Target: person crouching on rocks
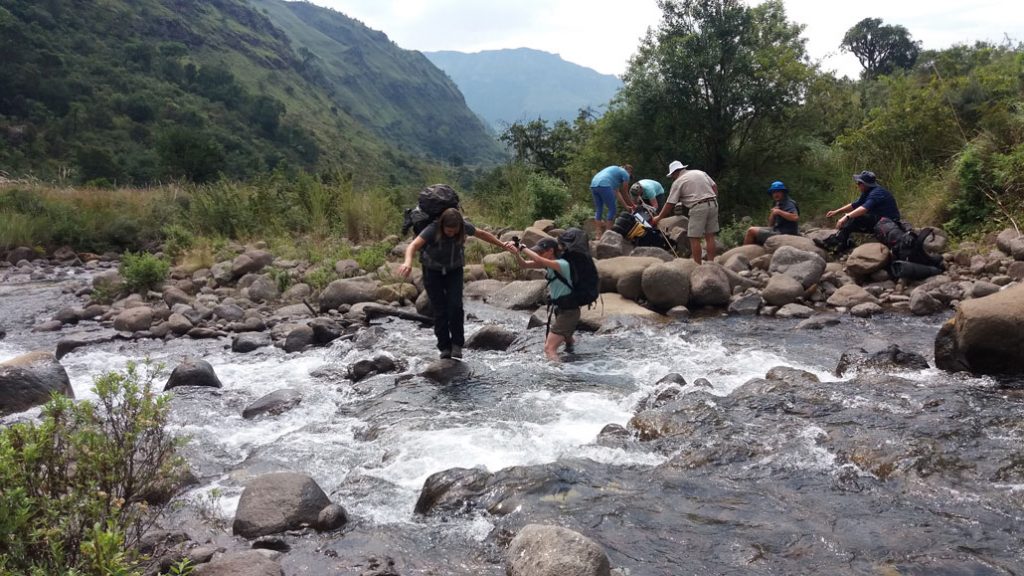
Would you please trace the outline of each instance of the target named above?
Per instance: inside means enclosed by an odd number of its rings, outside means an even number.
[[[571,279],[572,273],[569,261],[558,258],[558,244],[554,239],[543,238],[531,249],[523,249],[518,256],[520,265],[525,268],[536,269],[544,269],[548,285],[550,301],[554,302],[572,293]],[[573,352],[574,334],[581,317],[580,307],[566,308],[555,306],[553,310],[553,318],[545,341],[544,352],[548,359],[555,362],[559,361],[558,349],[565,342],[567,352]],[[530,260],[523,259],[522,254],[526,255]]]
[[[752,227],[747,230],[744,241],[744,245],[758,244],[763,245],[768,238],[778,235],[799,235],[799,209],[796,202],[792,200],[786,187],[782,181],[776,181],[771,184],[768,193],[772,198],[774,203],[768,218],[769,227]]]
[[[837,221],[837,231],[823,240],[814,240],[818,247],[840,253],[844,252],[852,248],[850,235],[855,232],[872,233],[881,218],[887,218],[895,222],[901,222],[901,217],[896,200],[890,192],[878,184],[876,174],[866,170],[852,176],[861,194],[857,200],[840,208],[827,212],[826,217],[831,218],[837,214],[845,214]]]
[[[720,231],[719,223],[718,190],[717,185],[711,177],[703,171],[690,169],[679,161],[674,161],[670,164],[668,175],[673,181],[667,200],[658,215],[651,219],[651,224],[656,227],[660,221],[672,214],[677,204],[681,204],[689,210],[687,233],[693,259],[698,265],[702,263],[701,239],[705,239],[708,261],[714,261],[716,249],[716,234]]]
[[[472,236],[516,254],[517,250],[513,242],[503,243],[489,232],[478,229],[464,219],[459,209],[449,208],[434,222],[427,226],[407,247],[403,264],[398,269],[403,278],[411,275],[413,254],[419,252],[423,273],[423,282],[434,312],[434,330],[441,359],[461,359],[464,339],[463,291],[465,258],[464,253],[465,240],[467,236]]]

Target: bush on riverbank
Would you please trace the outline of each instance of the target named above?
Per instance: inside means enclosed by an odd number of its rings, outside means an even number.
[[[41,423],[19,423],[0,431],[0,531],[0,574],[50,574],[131,575],[137,558],[134,547],[155,519],[173,486],[184,473],[183,460],[176,454],[180,442],[166,430],[169,409],[168,398],[154,393],[155,368],[131,364],[122,372],[111,372],[95,379],[96,402],[76,401],[56,396],[43,408]]]

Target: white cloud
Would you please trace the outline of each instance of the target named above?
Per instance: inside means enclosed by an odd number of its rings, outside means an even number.
[[[334,8],[384,32],[402,47],[421,50],[454,50],[471,52],[488,49],[528,47],[561,54],[564,58],[605,73],[621,74],[648,28],[657,25],[661,15],[654,0],[478,0],[312,0],[318,4]],[[906,25],[915,39],[921,40],[926,48],[943,48],[958,43],[972,43],[977,40],[1002,41],[1005,36],[1024,41],[1024,3],[1017,0],[976,0],[970,4],[959,0],[863,0],[849,1],[821,0],[784,0],[790,20],[807,25],[808,50],[813,58],[822,60],[826,67],[854,77],[860,70],[855,57],[839,52],[839,44],[846,30],[864,17],[880,17],[887,23]]]

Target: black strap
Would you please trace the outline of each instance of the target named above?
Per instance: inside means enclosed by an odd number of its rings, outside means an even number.
[[[548,313],[546,325],[545,342],[550,333],[550,328],[552,316],[554,312],[555,307],[552,303],[548,303]]]

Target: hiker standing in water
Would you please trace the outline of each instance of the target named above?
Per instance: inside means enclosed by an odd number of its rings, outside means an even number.
[[[437,220],[425,227],[406,249],[404,261],[398,271],[404,278],[411,275],[413,255],[419,251],[423,272],[423,282],[434,312],[434,330],[441,359],[461,359],[464,336],[463,288],[464,280],[464,245],[467,236],[473,236],[515,254],[518,248],[511,242],[503,243],[489,232],[479,229],[464,220],[462,213],[457,208],[449,208],[443,212]]]

